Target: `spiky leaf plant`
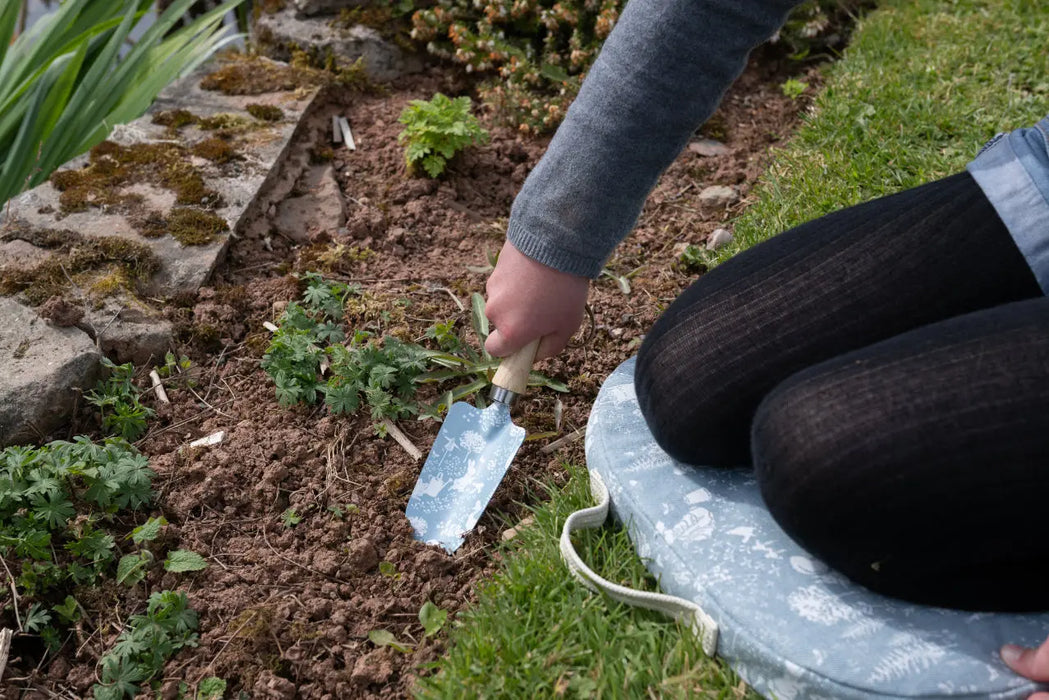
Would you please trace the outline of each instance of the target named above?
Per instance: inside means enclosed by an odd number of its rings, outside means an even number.
[[[15,39],[20,2],[0,2],[0,205],[23,190],[39,185],[59,166],[104,140],[115,125],[140,117],[166,85],[198,66],[227,40],[222,17],[245,0],[228,0],[187,26],[173,30],[194,0],[175,0],[122,56],[121,50],[133,28],[141,21],[154,0],[67,0]]]

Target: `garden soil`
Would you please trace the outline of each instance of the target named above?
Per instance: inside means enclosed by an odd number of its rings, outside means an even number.
[[[791,134],[809,98],[786,98],[779,86],[791,75],[816,87],[817,72],[760,52],[697,138],[722,141],[726,152],[709,157],[687,148],[659,181],[636,228],[591,287],[588,319],[568,350],[536,368],[568,385],[568,393],[537,389],[517,404],[515,421],[540,439],[526,441],[475,531],[455,555],[415,541],[403,511],[422,465],[394,439],[379,437],[368,413],[334,417],[323,407],[282,408],[260,363],[271,336],[263,322],[276,323],[284,306],[302,293],[296,273],[311,271],[361,286],[362,295],[349,298],[347,321],[351,327],[426,344],[426,328],[452,319],[463,340],[477,346],[470,319],[470,295],[483,292],[491,259],[501,246],[512,199],[547,144],[483,119],[492,139],[458,157],[440,181],[408,176],[398,139],[398,116],[409,100],[463,92],[467,86],[437,67],[374,93],[346,92],[332,104],[352,125],[357,151],[331,145],[327,116],[304,136],[315,162],[331,161],[346,203],[346,225],[316,227],[305,242],[270,223],[234,240],[226,265],[197,296],[170,300],[166,313],[179,329],[177,353],[191,358],[193,368],[167,382],[171,404],[159,404],[150,391],[145,399],[159,414],[137,447],[149,456],[157,495],[152,513],[142,513],[129,528],[156,514],[169,521],[161,547],[190,549],[207,557],[208,569],[187,575],[156,571],[134,589],[112,587],[77,593],[87,613],[58,657],[41,660],[37,649],[15,644],[4,675],[7,698],[89,697],[101,657],[113,644],[127,615],[141,610],[150,591],[183,589],[200,615],[200,646],[180,652],[167,664],[160,696],[175,699],[180,685],[216,675],[228,682],[227,698],[397,698],[410,696],[414,679],[446,650],[446,632],[425,638],[418,611],[428,601],[456,616],[499,564],[498,545],[544,491],[539,485],[565,482],[564,462],[583,463],[583,429],[601,381],[633,353],[660,311],[702,272],[679,262],[685,244],[704,245],[709,235],[745,208],[776,144]],[[400,420],[397,425],[425,456],[440,426],[434,421]],[[725,206],[703,207],[696,195],[712,184],[731,187],[739,198]],[[388,630],[408,651],[373,644],[367,635],[373,630]],[[217,446],[190,448],[189,442],[222,430],[225,436]],[[60,438],[95,428],[86,416]],[[300,519],[295,525],[282,516],[291,508]],[[423,397],[436,398],[439,389],[426,385]]]

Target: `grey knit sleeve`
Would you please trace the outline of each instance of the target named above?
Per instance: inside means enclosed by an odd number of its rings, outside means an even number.
[[[725,91],[743,70],[750,51],[775,33],[798,0],[630,0],[542,159],[532,171],[513,204],[507,235],[512,244],[525,255],[563,272],[595,278],[614,248],[632,229],[657,178],[684,147],[693,132],[712,114]]]

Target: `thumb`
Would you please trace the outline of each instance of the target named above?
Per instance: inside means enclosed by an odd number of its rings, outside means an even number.
[[[1049,681],[1049,638],[1037,649],[1026,648],[1011,644],[1004,645],[1000,651],[1001,659],[1013,670],[1024,677],[1037,681]]]
[[[494,357],[505,357],[513,353],[519,346],[523,346],[523,343],[516,345],[506,339],[497,327],[490,332],[484,344],[484,350]]]

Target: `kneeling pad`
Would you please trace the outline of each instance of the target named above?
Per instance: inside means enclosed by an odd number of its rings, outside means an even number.
[[[684,598],[677,610],[693,609],[708,652],[715,650],[757,693],[782,700],[794,698],[1022,698],[1043,687],[1016,675],[998,658],[998,650],[1005,642],[1037,647],[1049,633],[1049,614],[976,613],[921,606],[881,596],[847,580],[802,550],[777,526],[764,505],[751,469],[703,469],[676,463],[657,446],[640,413],[633,382],[634,359],[622,364],[604,383],[592,411],[586,432],[586,453],[593,491],[627,528],[638,553],[668,595],[641,594],[652,599]],[[571,569],[602,589],[605,583],[583,565],[571,550],[570,531],[581,525],[578,517],[565,527],[561,545]],[[600,505],[575,514],[595,525],[606,515]],[[674,612],[674,606],[655,600],[641,605]],[[621,587],[607,589],[616,599],[631,600]]]

